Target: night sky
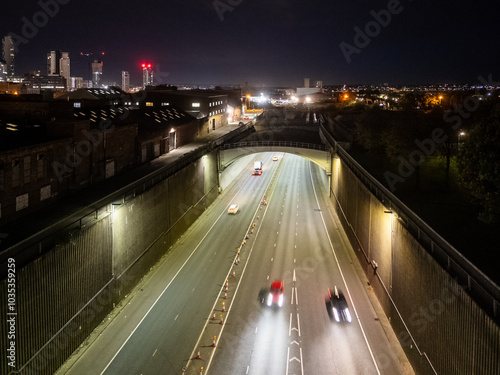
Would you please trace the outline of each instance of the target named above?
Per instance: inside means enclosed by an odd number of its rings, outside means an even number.
[[[104,50],[103,82],[119,82],[122,69],[130,71],[132,84],[139,84],[142,78],[139,64],[145,60],[154,63],[157,83],[180,84],[241,84],[273,86],[302,86],[304,76],[328,84],[387,83],[391,84],[450,83],[478,83],[477,77],[492,74],[494,80],[500,81],[500,34],[499,30],[500,2],[496,0],[452,1],[409,0],[371,1],[339,0],[322,1],[314,0],[191,0],[131,0],[59,0],[57,13],[44,19],[40,3],[45,1],[5,0],[0,3],[0,36],[14,33],[23,38],[24,17],[30,21],[38,14],[38,24],[47,24],[20,44],[16,60],[16,74],[21,75],[36,68],[46,73],[46,53],[55,49],[70,52],[72,76],[88,77],[88,58],[79,56],[81,51],[98,54]],[[357,49],[354,39],[356,26],[363,30],[368,23],[375,20],[370,11],[378,12],[392,6],[395,11],[385,28],[372,23],[370,43]],[[356,48],[359,53],[352,53],[349,64],[340,47],[342,41]],[[57,0],[45,0],[49,5]]]

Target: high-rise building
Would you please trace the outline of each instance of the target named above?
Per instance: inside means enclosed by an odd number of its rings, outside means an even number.
[[[15,52],[13,40],[11,36],[5,36],[2,40],[2,44],[3,52],[1,57],[0,55],[0,61],[2,58],[5,63],[6,77],[7,79],[11,78],[15,76],[15,67],[14,63],[15,57]]]
[[[72,86],[71,87],[70,72],[70,62],[69,53],[67,52],[61,52],[61,57],[59,61],[59,66],[60,76],[64,77],[66,79],[67,83],[67,89],[69,90]]]
[[[130,75],[128,71],[122,71],[122,90],[126,92],[128,92],[130,89]]]
[[[47,75],[50,76],[60,76],[60,67],[61,53],[59,50],[55,50],[48,53],[47,54]]]
[[[92,87],[97,89],[100,85],[101,77],[102,73],[103,63],[102,61],[94,60],[94,61],[91,66],[92,68]]]
[[[6,82],[7,80],[7,73],[6,66],[7,66],[5,61],[0,58],[0,82]]]
[[[148,86],[154,85],[153,84],[153,75],[152,64],[150,63],[142,63],[141,65],[143,72],[143,89],[145,89],[147,85]]]

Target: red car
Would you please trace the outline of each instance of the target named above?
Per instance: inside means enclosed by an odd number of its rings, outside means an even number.
[[[280,308],[283,304],[284,294],[284,281],[282,280],[275,280],[271,285],[270,291],[268,295],[267,302],[267,306],[278,305]]]

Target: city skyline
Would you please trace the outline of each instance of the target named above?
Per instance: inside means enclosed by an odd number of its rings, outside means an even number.
[[[326,84],[380,83],[399,84],[441,82],[458,83],[475,83],[478,76],[492,75],[497,81],[500,52],[495,43],[495,19],[499,5],[492,1],[440,3],[390,0],[363,4],[281,1],[270,4],[260,1],[251,3],[221,0],[194,5],[175,1],[167,5],[153,0],[146,5],[136,2],[127,3],[126,7],[115,1],[95,6],[60,0],[44,0],[2,4],[0,35],[13,35],[16,47],[16,73],[19,77],[33,70],[44,70],[46,54],[53,50],[69,51],[72,76],[90,79],[88,71],[89,58],[103,61],[102,82],[121,83],[121,71],[130,71],[131,86],[139,86],[142,81],[141,62],[153,63],[155,83],[243,84],[277,86],[301,86],[304,77],[310,77],[312,81],[321,80]],[[82,57],[81,52],[93,54]]]

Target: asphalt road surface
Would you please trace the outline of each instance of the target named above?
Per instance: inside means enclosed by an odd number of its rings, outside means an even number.
[[[175,245],[117,310],[98,328],[89,342],[60,369],[58,374],[200,374],[203,366],[203,374],[231,375],[238,374],[404,374],[408,365],[394,351],[395,343],[385,331],[368,294],[367,286],[359,278],[353,263],[357,261],[321,192],[325,179],[317,168],[306,159],[289,154],[278,154],[278,161],[271,161],[274,154],[264,153],[237,161],[232,168],[243,168],[242,172],[220,197]],[[345,292],[353,322],[335,322],[325,302],[329,288],[336,286]],[[282,307],[269,307],[263,302],[274,279],[285,280],[284,303]],[[250,175],[254,159],[264,162],[263,174],[259,177]],[[239,205],[237,215],[229,215],[226,210],[232,202]]]

